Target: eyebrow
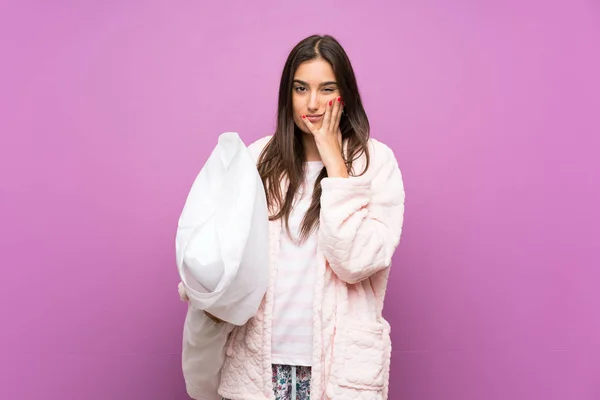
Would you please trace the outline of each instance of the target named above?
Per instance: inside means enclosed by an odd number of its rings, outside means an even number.
[[[327,82],[322,82],[319,86],[319,87],[331,85],[337,85],[337,82],[333,81],[325,81]],[[305,86],[310,86],[307,82],[301,81],[303,80],[294,79],[293,81],[294,83],[298,83]]]

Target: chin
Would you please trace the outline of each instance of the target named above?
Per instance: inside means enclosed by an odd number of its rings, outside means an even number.
[[[312,134],[308,129],[306,126],[300,125],[301,124],[303,124],[303,122],[297,123],[299,122],[295,122],[296,128],[304,134],[307,135],[312,135]]]
[[[299,118],[294,118],[294,122],[297,128],[304,133],[309,135],[313,135],[310,131],[306,126],[300,116]],[[322,127],[323,121],[321,120],[313,124],[314,128],[318,130]]]

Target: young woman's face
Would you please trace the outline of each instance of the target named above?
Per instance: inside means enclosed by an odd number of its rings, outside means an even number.
[[[306,115],[317,130],[321,127],[327,103],[332,100],[336,100],[340,94],[334,73],[329,63],[321,59],[317,59],[301,63],[295,73],[293,81],[293,92],[292,97],[294,122],[304,133],[311,133],[302,120],[302,115]]]

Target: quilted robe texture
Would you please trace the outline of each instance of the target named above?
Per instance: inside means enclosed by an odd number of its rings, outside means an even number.
[[[389,147],[374,139],[369,139],[370,165],[365,175],[347,178],[325,178],[322,182],[320,225],[318,233],[318,265],[313,317],[314,334],[311,397],[318,400],[340,399],[387,400],[391,351],[390,324],[381,316],[392,256],[400,240],[403,222],[405,193],[401,174],[395,156]],[[270,400],[274,398],[271,377],[271,329],[274,285],[281,227],[280,221],[271,221],[269,229],[269,286],[257,314],[244,325],[234,328],[228,340],[225,362],[222,369],[219,395],[232,400]],[[264,137],[249,146],[250,153],[256,160],[271,137]],[[365,160],[362,156],[353,163],[353,170],[357,175],[364,170]]]

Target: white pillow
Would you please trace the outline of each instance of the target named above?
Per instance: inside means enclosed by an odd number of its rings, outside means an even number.
[[[195,308],[208,311],[217,317],[236,325],[242,325],[255,314],[267,289],[268,279],[268,213],[264,188],[254,161],[245,145],[236,132],[227,132],[219,136],[218,143],[193,184],[180,217],[176,237],[176,258],[179,273],[187,295]]]

